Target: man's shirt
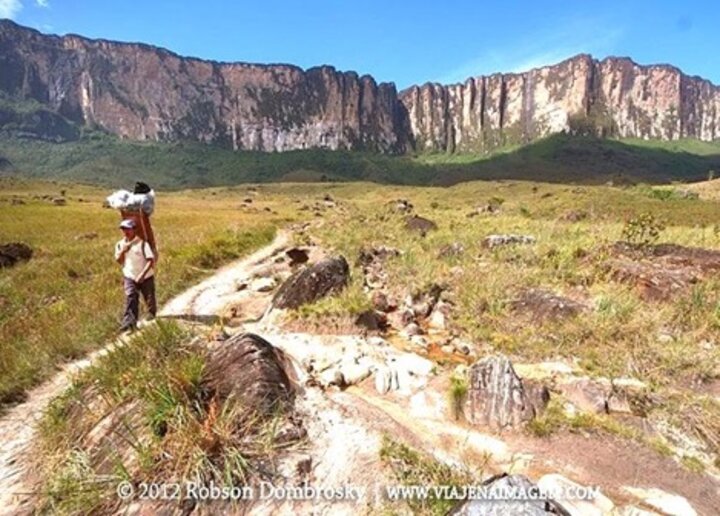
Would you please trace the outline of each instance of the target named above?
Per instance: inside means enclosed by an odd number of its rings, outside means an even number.
[[[125,255],[124,263],[122,269],[124,277],[134,280],[143,270],[149,260],[154,260],[155,257],[149,244],[138,237],[135,237],[130,248]],[[115,245],[115,260],[119,258],[123,247],[127,241],[124,237]],[[153,276],[154,272],[152,268],[146,274],[145,279]]]

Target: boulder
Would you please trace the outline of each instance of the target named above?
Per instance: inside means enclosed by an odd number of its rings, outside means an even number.
[[[484,358],[472,365],[468,372],[469,378],[469,384],[464,413],[469,422],[475,425],[487,426],[495,430],[500,430],[517,426],[534,418],[536,414],[536,409],[530,401],[522,381],[515,372],[509,359],[503,355],[497,355]]]
[[[584,311],[587,307],[582,303],[566,297],[557,295],[552,292],[542,289],[532,289],[523,290],[511,303],[512,310],[529,314],[535,321],[552,320],[573,317]]]
[[[563,379],[557,383],[556,387],[564,397],[579,409],[587,412],[596,413],[609,413],[608,402],[612,389],[610,381],[603,379],[592,379],[588,377],[571,377]]]
[[[505,234],[494,234],[486,237],[483,241],[483,246],[490,249],[502,246],[514,244],[534,244],[536,241],[535,237],[527,235]]]
[[[536,500],[537,496],[530,496],[526,494],[539,489],[528,478],[522,475],[499,475],[484,482],[482,487],[486,489],[487,496],[479,496],[475,499],[461,502],[450,511],[449,515],[464,516],[502,516],[511,515],[534,516],[547,516],[551,514],[565,514],[553,500]],[[508,499],[498,498],[506,493],[517,493],[515,497]]]
[[[294,266],[300,264],[306,263],[309,259],[308,251],[297,247],[295,247],[286,251],[285,253],[290,260],[290,266]]]
[[[31,259],[33,252],[32,248],[28,245],[20,242],[15,242],[11,243],[0,245],[0,268],[13,266],[22,261],[27,261]]]
[[[320,261],[297,272],[287,279],[277,292],[273,300],[273,307],[283,309],[294,309],[304,304],[313,302],[332,293],[336,293],[345,288],[349,280],[349,265],[343,256],[337,256]]]
[[[459,242],[453,242],[453,243],[445,245],[441,247],[438,253],[438,258],[443,258],[456,257],[461,255],[465,252],[465,248],[463,244]]]
[[[62,198],[53,198],[52,200],[52,204],[55,206],[65,206],[67,203],[66,199]]]
[[[661,512],[661,514],[673,516],[695,516],[698,514],[687,499],[679,495],[669,493],[657,488],[647,488],[625,487],[622,490],[633,496],[640,499],[647,505]]]
[[[371,309],[360,313],[355,320],[355,324],[360,327],[370,331],[377,331],[385,329],[387,326],[387,316],[382,312]]]
[[[294,397],[294,386],[288,372],[292,370],[283,352],[259,336],[251,333],[241,333],[219,343],[213,348],[207,360],[203,384],[202,388],[208,392],[208,399],[215,395],[224,400],[233,395],[250,410],[265,416],[271,416],[279,408],[286,408],[291,404]]]
[[[614,502],[597,490],[593,499],[582,499],[578,497],[574,498],[568,497],[554,501],[567,513],[572,516],[603,516],[612,513],[615,508]],[[579,493],[586,492],[587,488],[574,482],[559,474],[546,474],[537,481],[537,486],[545,492],[554,493],[558,493],[562,492],[569,493]]]
[[[437,224],[429,219],[420,216],[415,215],[405,218],[405,227],[410,231],[414,231],[419,233],[423,236],[429,231],[437,229]]]

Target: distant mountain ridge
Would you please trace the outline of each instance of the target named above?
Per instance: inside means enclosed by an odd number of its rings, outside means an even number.
[[[357,150],[396,154],[432,151],[457,152],[486,152],[506,145],[527,143],[557,133],[669,140],[692,138],[707,141],[720,140],[720,88],[704,79],[687,76],[670,65],[639,66],[626,57],[597,60],[583,54],[554,65],[519,73],[475,77],[456,85],[425,84],[397,92],[393,83],[378,83],[371,77],[324,66],[303,70],[295,66],[214,62],[182,57],[161,48],[143,44],[93,40],[74,35],[52,37],[3,19],[0,23],[0,130],[20,135],[64,142],[79,137],[78,128],[96,128],[132,140],[207,142],[236,150],[281,151],[315,148]]]

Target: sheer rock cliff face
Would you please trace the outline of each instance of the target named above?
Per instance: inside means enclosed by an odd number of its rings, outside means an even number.
[[[690,137],[706,140],[720,139],[720,88],[703,79],[685,76],[676,68],[664,65],[640,66],[625,58],[608,58],[599,62],[587,55],[581,55],[558,64],[518,74],[499,74],[468,79],[464,84],[445,86],[430,84],[412,87],[399,93],[407,111],[411,131],[417,151],[482,151],[503,145],[525,143],[550,134],[565,131],[576,133],[667,140]]]
[[[165,50],[140,44],[129,44],[87,39],[78,36],[52,37],[7,22],[0,22],[0,89],[11,97],[37,100],[72,121],[97,127],[133,140],[191,140],[221,144],[235,149],[277,151],[318,147],[333,149],[364,149],[383,152],[400,152],[405,149],[403,119],[394,84],[378,84],[369,76],[359,76],[353,72],[341,73],[326,65],[304,71],[296,67],[283,65],[224,64],[180,57]]]
[[[468,79],[464,84],[414,86],[398,94],[393,84],[377,84],[372,78],[323,66],[304,71],[294,66],[212,62],[178,56],[163,49],[140,44],[118,43],[72,36],[51,36],[0,20],[0,96],[10,100],[36,101],[43,106],[42,116],[23,115],[21,121],[32,130],[47,117],[49,125],[60,127],[65,119],[81,125],[97,127],[129,139],[171,141],[187,140],[214,143],[238,150],[282,151],[311,148],[350,149],[392,153],[435,151],[482,151],[509,144],[521,144],[559,131],[627,137],[670,139],[693,137],[706,140],[720,139],[720,88],[700,78],[689,77],[670,66],[640,66],[627,59],[609,58],[599,62],[584,54],[558,64],[517,74],[499,74]],[[17,121],[19,115],[6,113],[4,119]],[[48,138],[63,139],[54,131],[46,132]]]

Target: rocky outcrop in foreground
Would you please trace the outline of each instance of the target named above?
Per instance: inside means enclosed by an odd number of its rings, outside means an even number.
[[[303,70],[295,66],[213,62],[179,56],[163,49],[142,44],[92,40],[75,35],[49,36],[6,20],[0,20],[0,98],[22,106],[14,111],[0,102],[0,129],[24,136],[60,141],[78,138],[78,126],[97,128],[133,140],[208,142],[237,150],[280,151],[314,148],[363,150],[387,153],[400,153],[417,151],[480,152],[509,144],[526,143],[557,132],[670,140],[687,137],[710,141],[720,138],[720,88],[703,79],[686,75],[669,65],[641,66],[626,58],[609,58],[599,61],[582,54],[561,63],[524,72],[473,77],[461,84],[412,86],[398,94],[393,83],[376,83],[372,77],[323,66]]]

